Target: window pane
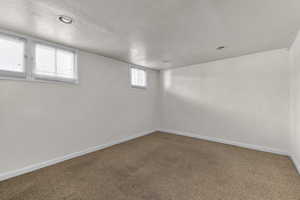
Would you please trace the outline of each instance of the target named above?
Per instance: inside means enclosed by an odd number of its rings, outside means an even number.
[[[141,70],[140,71],[140,77],[141,77],[140,81],[140,85],[145,86],[146,85],[145,82],[145,71]]]
[[[136,85],[137,83],[137,71],[133,68],[131,68],[131,83],[132,85]]]
[[[74,54],[71,52],[60,50],[58,50],[57,53],[57,72],[60,76],[69,78],[73,78],[74,74]]]
[[[24,72],[24,50],[25,42],[21,40],[4,36],[0,36],[0,70],[10,71],[15,72]]]
[[[51,80],[51,77],[56,78],[61,78],[76,79],[75,62],[75,53],[68,51],[49,46],[37,44],[36,47],[36,63],[35,74],[39,75],[48,76]]]
[[[51,75],[55,75],[55,50],[54,48],[42,45],[37,45],[36,48],[36,67],[35,72],[38,74]]]
[[[146,87],[146,74],[145,70],[143,70],[135,68],[131,68],[131,83],[133,86]]]

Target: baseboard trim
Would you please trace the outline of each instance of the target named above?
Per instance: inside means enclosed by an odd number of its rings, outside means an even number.
[[[157,131],[173,134],[190,137],[204,140],[221,143],[230,145],[237,146],[249,149],[266,152],[282,155],[288,156],[289,154],[288,152],[278,149],[256,145],[239,142],[223,139],[214,137],[199,135],[194,133],[190,133],[173,130],[172,130],[161,129]]]
[[[152,133],[156,131],[154,130],[150,130],[152,131],[148,131],[137,134],[123,138],[113,142],[96,146],[88,148],[87,149],[69,154],[56,158],[46,161],[27,166],[23,168],[15,170],[0,174],[0,181],[3,181],[17,176],[31,172],[39,169],[53,165],[70,159],[84,155],[93,152],[110,147],[114,145],[126,142],[133,139],[147,135]]]
[[[299,175],[300,175],[300,162],[294,157],[296,156],[290,156],[291,160],[292,160],[295,167]]]

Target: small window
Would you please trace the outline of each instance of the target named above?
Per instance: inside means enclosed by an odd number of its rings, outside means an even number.
[[[135,87],[137,87],[146,88],[147,84],[146,71],[141,69],[135,68],[131,68],[131,85]]]
[[[35,66],[34,73],[35,77],[45,79],[51,80],[68,81],[76,81],[77,79],[76,60],[76,56],[74,52],[46,45],[36,44],[35,47]]]
[[[25,58],[24,60],[25,54],[25,40],[23,40],[23,39],[0,34],[0,74],[4,76],[25,76]]]

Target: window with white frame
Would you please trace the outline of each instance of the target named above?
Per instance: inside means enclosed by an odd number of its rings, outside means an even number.
[[[76,80],[77,76],[76,69],[75,57],[75,53],[71,51],[62,49],[47,45],[40,44],[36,44],[35,47],[35,62],[34,75],[40,78],[53,79],[63,79]]]
[[[2,34],[0,34],[0,75],[7,76],[25,76],[25,40],[24,40],[20,38],[10,36]]]
[[[16,34],[5,32],[0,34],[0,79],[16,79],[34,81],[34,80],[45,81],[55,81],[75,83],[78,83],[77,64],[77,59],[76,50],[66,47],[38,40],[25,36],[12,36]]]
[[[146,88],[147,86],[147,75],[145,70],[137,68],[132,67],[130,72],[131,76],[131,85],[134,87]]]

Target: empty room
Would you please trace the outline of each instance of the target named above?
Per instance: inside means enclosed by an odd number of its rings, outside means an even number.
[[[110,0],[0,0],[0,200],[300,200],[300,0],[294,0]]]

